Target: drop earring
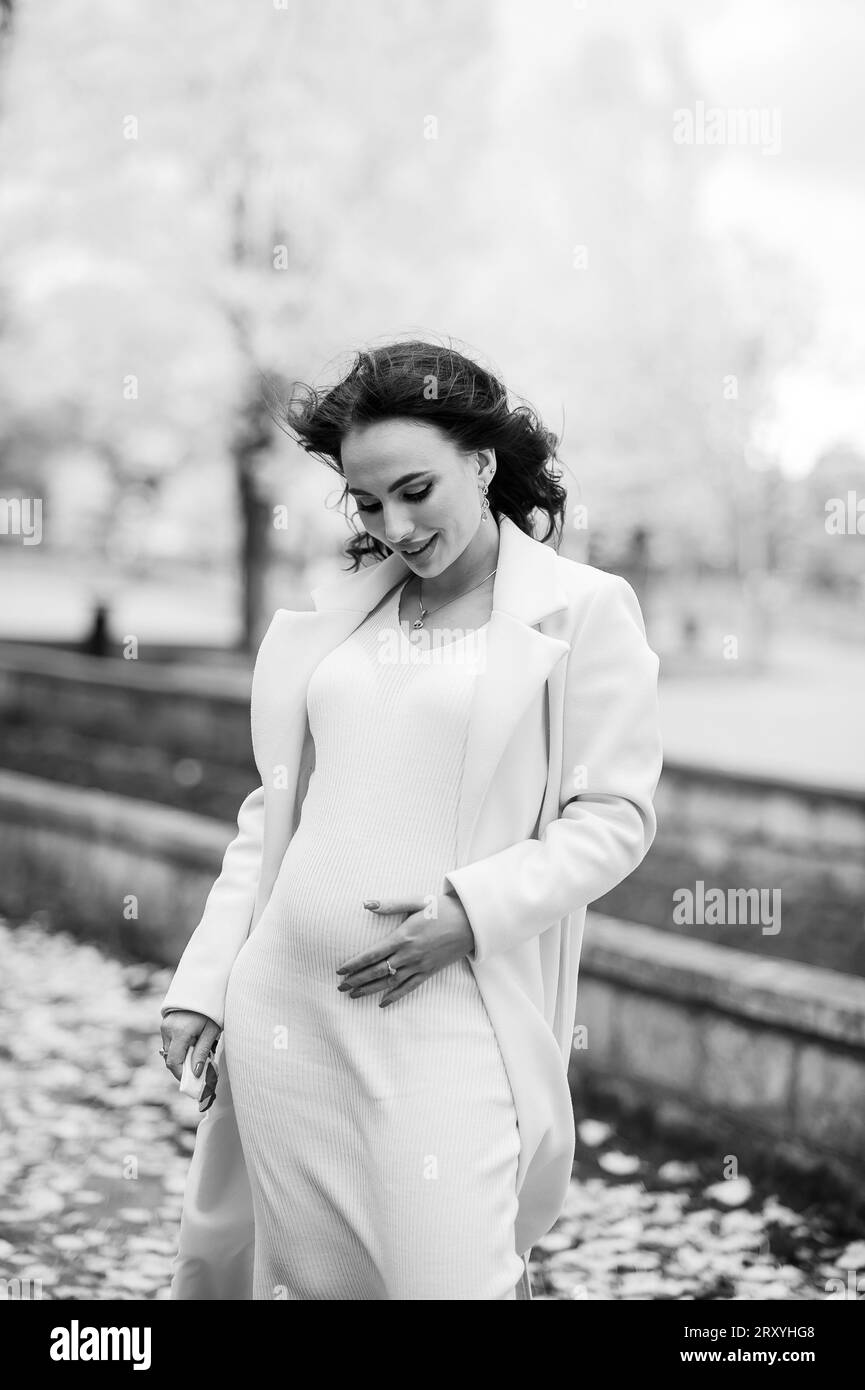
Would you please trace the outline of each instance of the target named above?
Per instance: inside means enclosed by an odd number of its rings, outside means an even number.
[[[487,496],[488,488],[488,483],[484,480],[481,485],[483,494],[483,497],[481,511],[481,519],[482,521],[486,520],[489,514],[489,501]]]

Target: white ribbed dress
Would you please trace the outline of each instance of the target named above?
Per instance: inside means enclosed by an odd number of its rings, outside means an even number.
[[[338,991],[337,967],[389,934],[406,914],[380,915],[363,908],[364,899],[428,898],[444,893],[443,874],[455,866],[457,814],[473,683],[485,649],[487,627],[443,647],[416,648],[399,627],[399,588],[319,663],[308,684],[307,707],[316,760],[300,818],[266,908],[235,961],[226,993],[224,1051],[253,1198],[256,1236],[253,1299],[512,1299],[525,1267],[513,1248],[519,1135],[513,1097],[498,1043],[468,961],[462,958],[383,1010],[378,993],[356,998]]]

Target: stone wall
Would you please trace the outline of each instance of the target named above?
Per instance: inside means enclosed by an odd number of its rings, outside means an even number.
[[[657,793],[658,836],[648,858],[629,880],[596,905],[599,911],[644,922],[689,939],[733,947],[779,962],[792,960],[865,976],[865,793],[772,778],[726,773],[703,767],[666,764]],[[709,889],[758,889],[777,894],[781,929],[772,935],[747,922],[681,925],[674,922],[674,891],[685,887],[693,891],[699,882]]]
[[[199,916],[232,833],[228,826],[174,810],[98,791],[66,787],[29,777],[0,771],[0,913],[15,920],[36,912],[50,924],[98,941],[121,954],[164,964],[174,964]]]
[[[589,913],[584,940],[571,1077],[573,1090],[607,1093],[627,1108],[651,1107],[663,1126],[726,1134],[733,1151],[741,1155],[750,1145],[770,1143],[777,1154],[800,1167],[823,1164],[860,1193],[865,1170],[865,980],[791,962],[762,961],[730,947],[679,938],[654,929]]]
[[[826,1165],[855,1191],[865,1176],[865,981],[792,962],[762,961],[748,953],[592,913],[588,916],[583,950],[571,1078],[576,1095],[584,1085],[605,1091],[626,1105],[649,1106],[662,1122],[687,1123],[777,1148],[794,1162]],[[0,772],[0,912],[15,918],[41,911],[55,923],[129,954],[169,965],[175,964],[202,909],[234,827],[99,791],[62,787],[25,776]],[[130,895],[136,900],[135,916],[128,913]]]
[[[728,946],[776,961],[792,960],[865,977],[865,796],[848,790],[667,763],[655,798],[660,830],[651,852],[635,874],[596,905],[600,912],[657,927],[688,939]],[[0,648],[0,766],[175,806],[228,822],[258,778],[252,758],[249,713],[250,671],[95,659],[72,653],[9,645]],[[780,893],[781,930],[772,936],[749,924],[675,923],[673,892],[697,885]]]

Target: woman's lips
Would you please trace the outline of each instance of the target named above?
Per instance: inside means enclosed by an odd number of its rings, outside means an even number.
[[[414,560],[425,559],[431,552],[437,539],[437,532],[420,550],[412,552],[404,549],[401,553],[407,560]]]

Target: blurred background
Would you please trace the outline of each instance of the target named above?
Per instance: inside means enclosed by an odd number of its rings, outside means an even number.
[[[0,15],[0,893],[5,961],[0,1007],[11,1045],[4,1060],[0,1289],[39,1285],[43,1298],[163,1297],[196,1112],[172,1094],[157,1055],[159,999],[214,878],[240,801],[257,781],[249,739],[249,678],[256,645],[275,608],[311,608],[310,588],[339,571],[349,528],[336,475],[298,449],[273,421],[267,394],[336,379],[356,348],[406,336],[443,339],[487,364],[558,433],[570,505],[559,553],[625,575],[637,591],[661,669],[666,765],[658,795],[659,838],[644,865],[591,911],[586,933],[572,1075],[579,1138],[572,1202],[533,1263],[539,1297],[854,1298],[865,1292],[865,502],[865,187],[863,183],[865,12],[853,0],[583,3],[557,0],[303,0],[134,5],[126,0],[70,0],[59,10],[5,0]],[[95,1084],[93,1048],[110,1060]]]

